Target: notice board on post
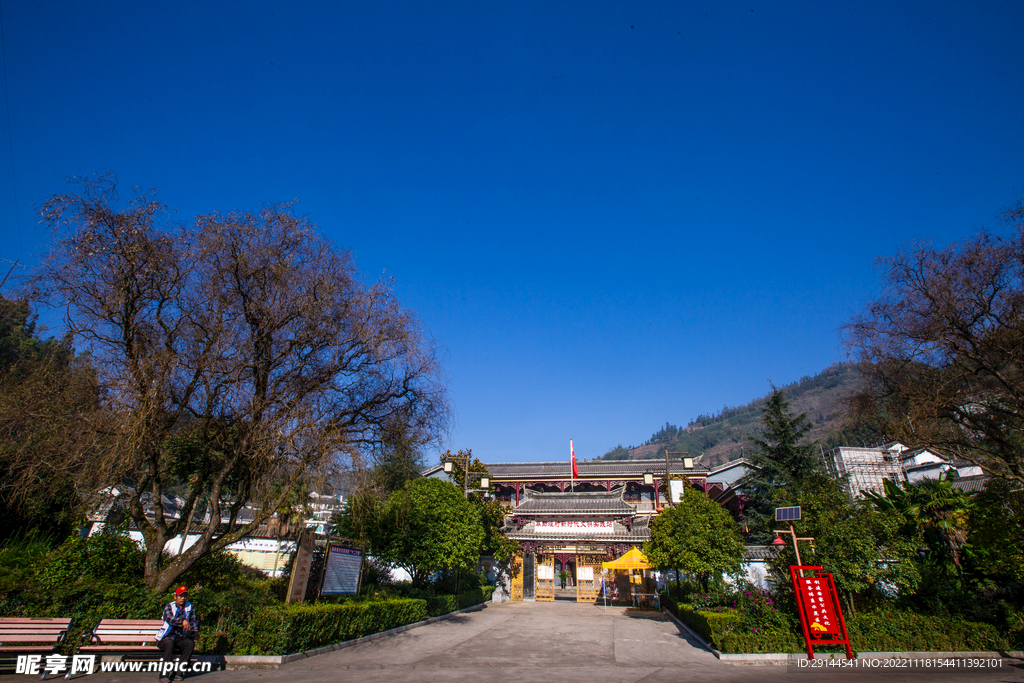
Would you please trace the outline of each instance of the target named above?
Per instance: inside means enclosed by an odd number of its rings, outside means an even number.
[[[799,614],[809,658],[814,659],[814,645],[838,644],[844,645],[849,659],[854,659],[832,574],[824,572],[821,566],[789,566]],[[805,571],[810,574],[805,576]]]
[[[330,542],[327,547],[325,567],[321,595],[357,594],[359,590],[362,564],[363,560],[363,550],[334,542]]]

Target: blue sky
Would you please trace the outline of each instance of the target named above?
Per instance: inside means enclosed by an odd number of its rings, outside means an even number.
[[[666,421],[683,424],[697,415],[742,403],[845,358],[837,329],[878,287],[873,259],[917,238],[946,242],[994,224],[997,212],[1024,196],[1024,3],[557,3],[195,3],[1,1],[7,98],[0,143],[0,257],[32,262],[43,242],[34,207],[72,176],[113,169],[123,185],[153,186],[180,217],[292,199],[339,245],[351,249],[368,280],[394,276],[396,294],[441,346],[455,413],[448,446],[471,449],[486,461],[567,459],[570,436],[580,457],[595,458],[617,444],[640,444]]]

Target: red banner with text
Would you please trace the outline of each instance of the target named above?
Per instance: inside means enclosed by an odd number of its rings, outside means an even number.
[[[852,659],[852,652],[832,574],[822,571],[822,567],[810,566],[791,566],[790,570],[801,624],[805,639],[809,658],[814,659],[814,645],[839,644],[845,645],[848,657]]]

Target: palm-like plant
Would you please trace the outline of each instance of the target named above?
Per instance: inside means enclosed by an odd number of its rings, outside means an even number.
[[[865,492],[865,497],[879,510],[895,510],[903,516],[908,527],[921,533],[936,557],[947,555],[959,573],[962,569],[961,564],[963,549],[967,539],[969,518],[975,504],[970,495],[955,487],[948,479],[928,480],[917,483],[901,483],[884,479],[885,496],[872,492]]]

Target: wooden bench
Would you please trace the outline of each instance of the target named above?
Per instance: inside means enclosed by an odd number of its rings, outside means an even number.
[[[78,648],[79,654],[121,654],[162,654],[154,637],[163,629],[163,622],[159,619],[103,619],[85,638],[89,639]]]
[[[72,621],[69,617],[65,619],[0,618],[0,653],[4,659],[11,658],[11,668],[13,672],[19,654],[37,654],[43,657],[40,667],[41,673],[40,680],[44,680],[47,674],[45,656],[59,654],[59,647],[66,637]]]

